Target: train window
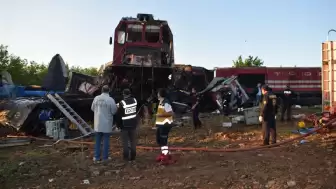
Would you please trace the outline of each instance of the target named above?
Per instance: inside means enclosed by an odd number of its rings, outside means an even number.
[[[163,27],[162,34],[162,39],[164,44],[167,44],[172,43],[171,38],[170,40],[169,29],[168,31],[167,27]]]
[[[127,36],[127,42],[138,42],[142,41],[142,30],[143,26],[139,24],[130,24],[128,25]]]
[[[145,40],[150,43],[158,43],[160,39],[160,28],[159,26],[151,25],[146,25],[146,27]]]
[[[118,31],[117,37],[118,35],[117,42],[120,44],[124,44],[125,42],[125,32],[123,31]]]

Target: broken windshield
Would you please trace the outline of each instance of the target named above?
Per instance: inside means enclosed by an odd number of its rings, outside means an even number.
[[[160,27],[155,25],[146,25],[145,36],[145,40],[150,43],[158,43],[160,39]]]
[[[141,47],[142,48],[136,47],[131,47],[126,49],[126,59],[128,59],[128,62],[126,63],[137,65],[143,65],[147,66],[156,65],[160,64],[161,56],[160,52],[158,49],[154,49]]]

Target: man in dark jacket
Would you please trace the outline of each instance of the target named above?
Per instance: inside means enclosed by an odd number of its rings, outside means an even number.
[[[135,160],[136,154],[136,139],[137,117],[137,102],[135,98],[131,97],[131,93],[129,89],[124,89],[123,92],[123,100],[120,101],[118,105],[118,114],[121,118],[121,121],[119,125],[118,125],[121,129],[121,135],[123,150],[123,159],[127,161],[131,161]]]
[[[287,84],[285,91],[284,89],[283,94],[282,102],[283,101],[281,112],[281,121],[284,121],[285,113],[287,113],[286,118],[287,121],[290,121],[291,119],[291,108],[293,104],[292,100],[293,98],[293,92]]]
[[[238,86],[236,86],[236,102],[238,110],[238,112],[243,112],[243,106],[242,101],[243,99],[242,92]]]
[[[198,96],[197,95],[196,89],[194,88],[192,88],[192,90],[190,94],[192,98],[192,106],[191,110],[192,108],[193,122],[194,128],[195,130],[201,127],[202,125],[202,123],[199,118],[199,100],[200,100]]]
[[[228,85],[224,85],[224,87],[221,91],[222,103],[222,107],[224,115],[227,116],[230,114],[231,109],[230,105],[232,94],[232,92],[229,86]]]
[[[263,141],[263,145],[269,145],[270,134],[272,138],[272,144],[276,143],[276,116],[278,107],[277,104],[277,97],[270,91],[268,86],[264,85],[263,87],[262,85],[262,92],[263,96],[262,101],[260,104],[260,113],[259,120],[262,124]]]

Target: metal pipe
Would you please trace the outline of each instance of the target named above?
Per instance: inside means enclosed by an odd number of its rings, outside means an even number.
[[[144,65],[143,64],[144,60],[142,57],[141,62],[141,102],[143,99],[143,70],[144,72],[143,68],[144,70]]]
[[[336,30],[335,29],[331,29],[328,31],[327,40],[328,42],[329,40],[329,36],[331,32],[336,32]]]

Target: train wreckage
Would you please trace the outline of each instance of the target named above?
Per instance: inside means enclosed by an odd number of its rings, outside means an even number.
[[[93,113],[90,109],[93,98],[100,93],[102,85],[108,85],[111,90],[111,96],[118,102],[122,97],[121,93],[124,88],[130,88],[133,95],[140,104],[139,109],[140,117],[154,114],[152,108],[156,101],[157,89],[166,88],[176,116],[184,114],[191,110],[192,97],[185,92],[195,88],[201,98],[199,106],[201,112],[223,112],[222,95],[222,89],[228,87],[232,90],[230,109],[236,109],[236,101],[235,94],[237,87],[242,93],[242,101],[248,107],[251,92],[250,88],[257,85],[257,83],[278,82],[277,78],[271,78],[271,73],[264,68],[225,68],[215,71],[189,65],[175,65],[173,35],[167,21],[154,19],[152,14],[138,14],[136,18],[128,17],[122,18],[115,29],[114,36],[110,38],[109,44],[114,46],[113,51],[113,59],[109,64],[102,66],[102,73],[98,76],[91,76],[73,72],[68,74],[62,57],[58,54],[53,57],[48,68],[48,73],[43,82],[42,86],[15,86],[11,81],[9,73],[1,74],[2,93],[7,91],[7,99],[0,101],[0,111],[5,112],[5,119],[0,119],[0,124],[31,134],[48,133],[47,123],[58,121],[62,126],[69,119],[84,135],[90,133],[91,129],[86,122],[93,121]],[[281,82],[293,80],[294,75],[281,77]],[[302,87],[301,80],[299,89],[307,89]],[[302,90],[309,93],[312,89]],[[301,77],[295,80],[309,79]],[[319,87],[314,85],[316,92]],[[318,76],[310,79],[317,80]],[[286,72],[292,73],[288,68]],[[9,96],[17,98],[8,98]]]
[[[1,119],[1,124],[11,127],[29,134],[36,134],[47,133],[44,123],[53,120],[66,120],[63,118],[69,118],[64,111],[52,100],[57,99],[49,96],[57,96],[65,101],[78,116],[83,118],[87,121],[93,121],[93,113],[90,109],[94,96],[100,94],[100,87],[107,82],[102,75],[94,77],[72,71],[68,79],[64,73],[62,64],[64,64],[60,55],[55,55],[50,63],[47,76],[44,80],[44,84],[40,87],[24,87],[23,91],[21,86],[12,96],[17,96],[19,97],[3,99],[0,104],[1,110],[6,112],[6,119]],[[181,66],[171,69],[172,79],[167,78],[166,82],[171,82],[166,88],[168,89],[170,98],[172,100],[174,109],[177,114],[183,114],[189,111],[191,107],[191,101],[189,96],[181,91],[186,90],[183,83],[193,83],[194,79],[199,79],[197,74],[204,74],[206,70],[204,68],[192,67],[193,73],[189,73],[191,66],[185,66],[189,69],[181,69]],[[228,78],[215,78],[210,82],[203,80],[206,86],[200,89],[199,94],[202,96],[200,105],[203,112],[211,112],[217,110],[221,110],[221,98],[219,92],[223,84],[227,84],[233,88],[240,86],[235,76]],[[141,93],[134,90],[133,95],[142,103],[143,111],[146,107],[149,109],[155,101],[151,94]],[[121,90],[115,87],[111,91],[112,96]],[[186,74],[191,74],[190,79],[186,79]],[[234,95],[232,97],[232,106],[234,106]],[[54,78],[52,82],[47,82],[50,78]],[[244,100],[245,102],[248,98],[245,93]],[[76,123],[76,120],[69,120]],[[68,81],[67,86],[64,81]],[[116,101],[119,98],[116,96]],[[197,85],[190,85],[198,87]]]
[[[191,97],[184,92],[195,88],[202,97],[200,102],[201,112],[209,112],[221,110],[221,98],[218,92],[225,83],[233,89],[238,87],[243,91],[241,87],[235,77],[223,78],[213,78],[213,72],[204,68],[187,65],[175,65],[174,60],[173,37],[167,21],[155,20],[151,14],[138,14],[136,18],[122,18],[115,30],[114,41],[110,37],[110,44],[114,44],[113,62],[105,68],[100,76],[90,76],[74,72],[68,76],[63,59],[58,54],[53,57],[48,68],[48,73],[40,87],[16,87],[15,94],[18,98],[2,100],[0,107],[2,111],[6,110],[6,119],[1,119],[1,124],[23,131],[30,134],[48,133],[44,123],[54,120],[66,120],[65,117],[77,126],[84,135],[90,133],[90,128],[83,123],[93,120],[93,114],[90,109],[93,98],[100,93],[100,88],[104,85],[108,85],[111,90],[111,95],[117,101],[121,100],[121,91],[125,88],[131,89],[133,95],[141,104],[139,113],[146,109],[152,115],[151,109],[156,97],[156,91],[160,88],[168,89],[169,97],[173,104],[173,108],[177,115],[188,112],[191,107]],[[243,102],[249,97],[243,92]],[[234,106],[235,100],[233,95],[231,106]]]

